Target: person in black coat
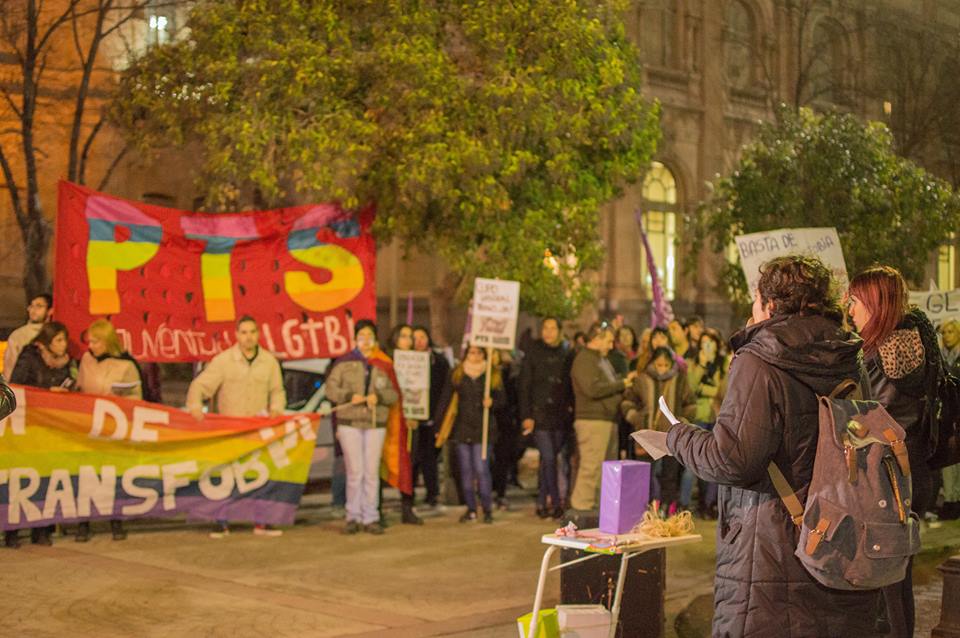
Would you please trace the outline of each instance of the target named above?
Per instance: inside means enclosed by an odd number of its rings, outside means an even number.
[[[77,364],[68,354],[68,334],[65,326],[58,322],[49,322],[44,324],[34,339],[20,353],[11,374],[10,382],[16,384],[54,391],[67,391],[75,382],[77,374]],[[31,543],[51,546],[53,526],[31,527]],[[5,532],[5,545],[14,548],[19,547],[18,530],[9,530]]]
[[[470,346],[464,360],[452,373],[449,387],[450,398],[445,402],[447,406],[442,426],[437,435],[436,445],[441,447],[448,437],[454,442],[461,476],[461,482],[467,509],[460,522],[468,522],[477,519],[477,492],[479,492],[485,523],[493,523],[492,510],[493,503],[490,458],[497,433],[497,413],[506,403],[503,382],[497,366],[492,367],[489,398],[485,396],[487,353],[482,347]],[[483,458],[483,414],[485,409],[489,411],[486,459]]]
[[[439,491],[438,462],[438,451],[434,444],[438,425],[444,415],[438,414],[450,379],[450,365],[444,355],[435,350],[432,338],[426,327],[416,325],[413,329],[414,350],[430,353],[429,419],[421,423],[414,435],[419,439],[413,463],[413,479],[416,484],[418,475],[422,475],[426,493],[425,503],[432,508],[437,507]]]
[[[921,310],[908,307],[908,292],[906,284],[898,271],[889,267],[877,266],[855,276],[850,284],[847,308],[864,342],[864,360],[872,398],[880,402],[904,430],[911,472],[912,493],[911,509],[922,518],[927,510],[933,507],[936,495],[934,476],[927,463],[931,453],[931,434],[930,411],[926,409],[936,398],[940,354],[935,329]],[[915,620],[911,559],[904,581],[884,588],[887,617],[895,636],[913,637]]]
[[[540,456],[537,513],[542,519],[551,516],[558,518],[563,516],[564,504],[559,490],[558,457],[562,450],[567,432],[572,425],[572,392],[569,378],[570,350],[562,337],[559,321],[551,316],[541,322],[541,339],[531,343],[526,352],[522,362],[518,386],[520,416],[524,435],[532,433]]]
[[[763,265],[754,304],[752,324],[730,340],[736,354],[729,373],[727,391],[712,432],[682,422],[671,427],[666,438],[669,452],[699,478],[720,484],[713,636],[852,638],[877,635],[875,621],[881,598],[879,590],[843,591],[824,588],[809,574],[796,556],[797,530],[770,479],[766,467],[774,461],[803,502],[811,481],[819,431],[818,395],[828,395],[842,380],[859,378],[861,340],[842,329],[842,311],[830,295],[832,275],[819,259],[783,256]]]

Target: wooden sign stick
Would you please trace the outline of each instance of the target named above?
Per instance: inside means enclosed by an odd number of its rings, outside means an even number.
[[[483,412],[482,435],[482,460],[486,461],[489,436],[489,423],[490,409],[485,404]],[[492,358],[493,352],[493,348],[487,347],[487,365],[485,379],[484,403],[486,404],[491,395]]]

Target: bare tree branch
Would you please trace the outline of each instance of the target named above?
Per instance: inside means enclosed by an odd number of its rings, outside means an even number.
[[[101,129],[105,122],[105,118],[102,114],[91,130],[84,143],[80,158],[78,172],[76,179],[77,183],[82,184],[86,183],[85,175],[87,162],[90,150],[94,140]]]
[[[114,171],[124,157],[130,149],[130,145],[126,144],[114,158],[110,165],[105,172],[100,182],[97,187],[97,191],[103,191],[106,187]]]

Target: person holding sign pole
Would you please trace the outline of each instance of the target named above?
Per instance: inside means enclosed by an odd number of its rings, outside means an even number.
[[[578,512],[591,511],[596,507],[603,461],[616,459],[618,441],[616,429],[616,420],[622,395],[625,389],[631,386],[637,376],[636,371],[631,371],[624,379],[620,379],[607,357],[614,344],[614,333],[610,324],[597,322],[591,325],[586,334],[587,345],[575,357],[571,371],[571,376],[575,400],[575,417],[574,426],[580,459],[571,499],[571,507]]]
[[[460,522],[469,522],[477,519],[477,491],[480,496],[480,504],[484,513],[483,523],[493,523],[492,477],[488,457],[496,431],[496,412],[505,405],[506,400],[502,378],[497,367],[488,367],[489,351],[473,345],[468,349],[465,359],[452,373],[450,387],[452,395],[446,402],[447,407],[442,425],[436,439],[436,447],[442,447],[448,437],[455,443],[463,491],[467,509]],[[485,412],[488,419],[488,435],[484,437],[484,425]],[[486,438],[487,455],[483,453],[484,438]],[[489,384],[486,378],[490,370]]]
[[[387,432],[386,428],[391,406],[398,402],[399,394],[391,377],[391,370],[379,359],[375,359],[378,353],[376,326],[371,320],[360,320],[355,327],[356,349],[336,361],[326,381],[326,396],[337,405],[336,436],[342,448],[347,476],[347,521],[344,533],[353,534],[363,531],[376,535],[383,534],[384,529],[380,522],[379,505],[380,464]]]

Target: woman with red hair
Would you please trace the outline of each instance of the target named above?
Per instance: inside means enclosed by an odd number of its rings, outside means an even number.
[[[919,309],[909,307],[907,286],[898,270],[885,266],[874,266],[854,277],[847,292],[847,310],[863,341],[864,362],[872,395],[905,430],[912,478],[912,509],[922,518],[936,497],[931,472],[926,463],[930,455],[930,407],[935,402],[939,351],[935,331],[929,320]],[[888,615],[893,631],[891,635],[914,636],[914,604],[911,572],[912,560],[904,581],[883,589]]]

